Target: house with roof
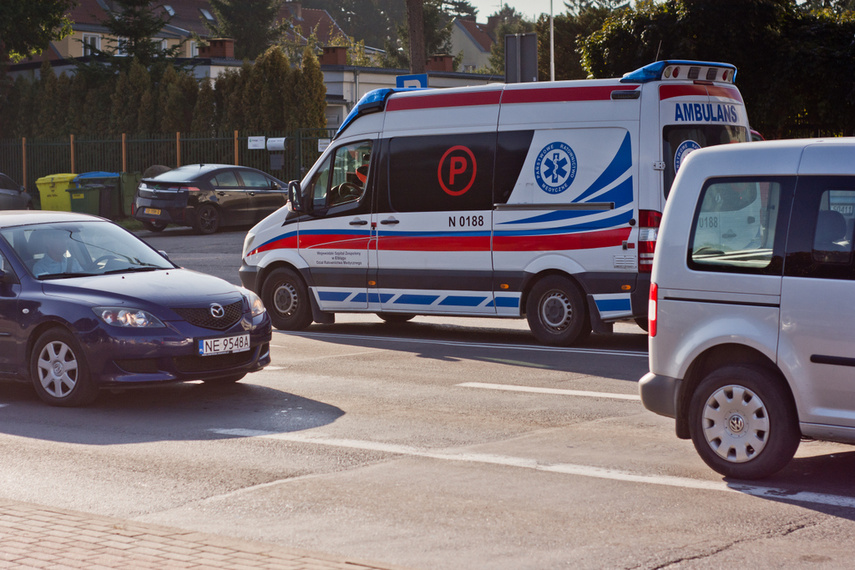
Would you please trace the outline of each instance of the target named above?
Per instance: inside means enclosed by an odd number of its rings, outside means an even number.
[[[492,47],[495,41],[494,35],[495,27],[495,22],[484,24],[478,23],[473,19],[456,18],[452,24],[451,37],[452,53],[456,55],[462,52],[461,70],[465,72],[472,72],[489,66]]]
[[[327,125],[331,128],[338,127],[360,98],[373,89],[395,87],[397,76],[409,74],[408,70],[355,66],[347,63],[347,47],[339,44],[347,43],[347,35],[326,10],[303,8],[300,2],[284,2],[278,18],[291,22],[290,41],[304,45],[313,32],[320,46],[324,46],[320,61],[326,87]],[[212,38],[206,23],[215,23],[215,16],[208,0],[163,0],[161,7],[171,19],[155,40],[162,40],[164,48],[183,45],[179,57],[191,61],[196,79],[214,79],[225,70],[240,67],[242,62],[234,58],[234,40],[227,38]],[[49,60],[55,73],[75,73],[74,59],[91,55],[93,47],[107,51],[118,44],[103,23],[115,7],[112,0],[78,0],[78,4],[68,14],[73,23],[71,35],[54,43],[40,56],[10,66],[8,70],[11,76],[28,74],[36,78],[43,60]],[[476,69],[485,67],[489,57],[487,46],[485,63],[473,59],[463,72],[453,72],[451,55],[432,56],[426,65],[429,87],[453,87],[503,81],[503,77],[471,73]],[[477,49],[482,55],[486,48],[482,42]],[[477,27],[474,32],[468,35],[477,37]],[[467,43],[464,52],[471,49]]]

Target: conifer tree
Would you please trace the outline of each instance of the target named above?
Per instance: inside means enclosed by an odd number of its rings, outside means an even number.
[[[202,135],[214,135],[216,131],[216,102],[215,93],[210,81],[204,80],[201,84],[193,115],[191,126],[191,132]]]
[[[320,66],[314,51],[307,46],[303,53],[301,69],[296,82],[298,100],[292,112],[297,116],[297,128],[326,128],[326,88]]]
[[[252,60],[258,57],[282,35],[282,28],[276,21],[283,0],[210,0],[210,4],[217,21],[216,25],[207,24],[212,33],[216,36],[231,38],[235,40],[235,58]]]
[[[59,136],[59,130],[57,124],[61,115],[60,113],[64,114],[64,110],[58,109],[57,77],[54,73],[49,61],[44,60],[40,69],[40,77],[37,84],[36,95],[36,111],[35,136],[52,138]]]

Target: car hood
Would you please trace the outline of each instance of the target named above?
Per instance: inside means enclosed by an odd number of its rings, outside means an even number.
[[[143,308],[156,306],[167,307],[184,307],[201,306],[213,302],[224,304],[234,302],[242,298],[236,286],[217,277],[185,269],[170,269],[145,272],[104,275],[43,281],[43,292],[47,295],[72,298],[97,305],[113,304]]]

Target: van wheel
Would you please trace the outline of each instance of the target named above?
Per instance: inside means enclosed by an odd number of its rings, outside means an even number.
[[[413,319],[417,315],[413,314],[393,313],[377,313],[377,316],[384,321],[388,323],[402,323],[407,322]]]
[[[570,280],[564,277],[553,275],[539,280],[530,291],[526,304],[526,313],[529,326],[536,339],[544,344],[556,346],[567,346],[587,338],[591,331],[590,320],[586,310],[582,293]]]
[[[46,331],[36,340],[30,358],[30,374],[32,383],[39,398],[49,405],[68,407],[86,405],[95,400],[98,394],[98,389],[91,378],[83,350],[72,334],[64,329],[57,328]]]
[[[301,330],[313,322],[308,290],[300,276],[290,269],[280,268],[275,270],[265,279],[262,289],[262,300],[274,326],[281,330]]]
[[[204,204],[196,210],[196,222],[194,226],[195,232],[205,235],[216,233],[220,227],[221,217],[219,210],[214,206],[210,204]]]
[[[757,479],[769,476],[783,468],[794,456],[800,441],[797,412],[791,397],[778,378],[762,367],[751,365],[735,365],[720,368],[709,374],[700,384],[692,396],[689,411],[689,429],[695,448],[707,465],[724,476],[742,479]]]

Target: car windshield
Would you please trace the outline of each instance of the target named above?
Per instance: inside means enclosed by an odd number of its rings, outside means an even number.
[[[0,230],[0,236],[7,241],[34,276],[40,279],[52,279],[176,268],[173,264],[131,233],[112,223],[93,220],[89,221],[42,224],[12,227]]]

